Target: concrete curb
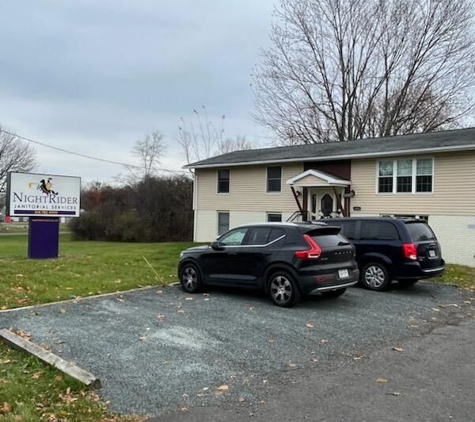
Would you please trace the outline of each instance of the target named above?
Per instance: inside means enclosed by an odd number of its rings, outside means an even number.
[[[165,288],[181,284],[178,281],[173,283],[161,286],[159,285],[152,286],[148,286],[121,291],[106,293],[99,295],[95,295],[82,297],[78,298],[46,303],[41,304],[2,310],[0,310],[0,314],[4,313],[8,313],[18,311],[23,311],[29,309],[39,308],[69,303],[77,303],[91,299],[101,298],[110,296],[126,294],[128,293],[150,289],[156,289]]]
[[[13,348],[27,353],[36,357],[43,362],[57,368],[66,374],[86,385],[90,390],[101,389],[101,384],[100,379],[88,372],[80,368],[76,365],[63,359],[56,355],[17,335],[12,332],[5,329],[0,329],[0,339]]]

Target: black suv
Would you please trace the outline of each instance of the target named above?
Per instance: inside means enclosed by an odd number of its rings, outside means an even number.
[[[372,290],[383,290],[388,288],[392,280],[397,280],[400,284],[413,285],[420,279],[429,278],[441,275],[445,269],[445,263],[442,257],[440,245],[434,233],[425,220],[415,219],[404,219],[379,217],[369,218],[352,217],[332,219],[331,224],[341,226],[342,234],[350,240],[356,247],[356,257],[360,270],[360,285]]]
[[[324,224],[262,223],[238,227],[224,234],[209,246],[194,247],[181,252],[178,273],[182,287],[186,292],[193,293],[199,291],[203,284],[211,285],[242,286],[260,289],[268,293],[273,302],[279,306],[290,307],[296,304],[302,295],[319,292],[328,297],[339,297],[348,287],[358,283],[359,273],[355,259],[355,248],[346,238],[339,234],[340,228]]]

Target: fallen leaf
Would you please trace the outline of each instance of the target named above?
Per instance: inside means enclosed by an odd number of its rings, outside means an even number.
[[[208,293],[203,293],[203,296],[208,297],[206,296],[210,296],[210,294]]]
[[[9,359],[4,360],[2,362],[3,364],[7,364],[11,362],[11,360]]]
[[[209,389],[209,387],[205,387],[201,390],[206,391],[210,390]]]
[[[186,312],[182,309],[178,309],[177,312],[178,313],[184,313]]]
[[[116,284],[119,284],[123,281],[120,279],[118,279],[114,281]]]
[[[62,313],[66,313],[66,310],[63,308],[61,308],[60,311]]]
[[[395,396],[399,396],[402,394],[399,392],[393,392],[392,395]]]
[[[297,366],[297,364],[291,363],[290,363],[287,365],[291,368],[296,368]]]
[[[440,309],[436,308],[432,308],[432,310],[436,312],[440,312]]]
[[[392,350],[399,352],[403,352],[404,350],[403,348],[399,347],[393,347]]]
[[[377,383],[384,384],[388,382],[388,380],[384,378],[377,378]]]
[[[459,307],[459,305],[455,304],[443,304],[441,305],[438,306],[442,308],[455,307]]]
[[[274,343],[275,341],[276,340],[272,338],[267,341],[270,343]]]
[[[191,301],[194,299],[191,297],[187,297],[186,296],[185,301]]]
[[[320,342],[322,344],[328,344],[329,342],[329,340],[325,339],[321,339]]]
[[[365,355],[358,355],[359,356],[355,356],[353,359],[355,360],[368,359],[369,357]]]
[[[229,390],[229,386],[227,385],[222,385],[218,387],[217,390],[220,391],[225,391]]]
[[[312,329],[314,328],[314,324],[310,322],[309,321],[306,325],[306,327]]]
[[[4,414],[11,413],[12,411],[12,407],[8,402],[4,402],[2,406],[1,408],[0,406],[0,414]]]
[[[62,380],[63,378],[63,376],[62,375],[59,375],[55,376],[54,380],[58,382]]]
[[[147,338],[143,336],[143,337],[138,338],[141,340],[139,341],[145,341]]]
[[[35,380],[39,379],[40,377],[40,376],[44,373],[40,371],[35,373],[34,373],[31,378]]]
[[[316,363],[317,361],[318,363],[318,359],[316,358],[312,358],[311,361],[312,362]]]

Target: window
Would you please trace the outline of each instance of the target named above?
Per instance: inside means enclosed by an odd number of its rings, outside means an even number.
[[[397,192],[412,192],[412,160],[397,160]]]
[[[218,193],[229,193],[229,189],[230,171],[226,169],[227,170],[218,170]]]
[[[218,212],[218,235],[220,236],[228,231],[229,231],[229,212]]]
[[[280,213],[267,213],[267,222],[282,222],[282,214]]]
[[[281,188],[282,168],[280,167],[268,167],[267,170],[267,192],[281,192]]]
[[[239,246],[242,244],[244,237],[245,237],[248,230],[247,228],[240,228],[242,229],[237,229],[230,231],[232,232],[227,233],[219,239],[219,241],[222,245],[229,246]]]
[[[416,192],[432,192],[432,172],[433,170],[432,159],[423,159],[417,160],[416,181]]]
[[[285,234],[285,230],[279,228],[261,227],[251,228],[249,235],[243,244],[253,246],[261,246],[266,245],[284,236]]]
[[[433,158],[425,158],[423,159],[415,159],[383,160],[378,162],[378,193],[413,193],[432,192],[433,178]]]
[[[335,224],[340,226],[341,228],[341,232],[344,236],[350,240],[354,240],[356,235],[356,221],[345,221],[339,222],[336,218],[334,223],[332,220],[332,225]]]
[[[436,240],[435,235],[427,224],[423,223],[415,223],[411,222],[406,224],[406,226],[413,242],[419,242],[431,240]]]
[[[379,221],[361,221],[360,240],[398,240],[399,236],[397,230],[395,226],[389,222]]]
[[[393,161],[379,161],[379,185],[378,192],[383,193],[393,193]]]

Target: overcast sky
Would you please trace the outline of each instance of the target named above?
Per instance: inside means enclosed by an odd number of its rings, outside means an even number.
[[[0,1],[0,124],[20,135],[58,147],[120,162],[138,163],[130,152],[135,141],[155,130],[162,132],[168,148],[162,161],[163,168],[178,169],[185,164],[182,152],[176,144],[180,116],[190,120],[193,110],[206,106],[211,121],[218,122],[222,115],[226,115],[225,134],[229,136],[244,135],[264,146],[269,142],[269,133],[252,121],[250,114],[253,109],[250,86],[252,68],[259,60],[259,49],[269,44],[269,36],[274,0],[48,0],[5,1]],[[86,181],[95,180],[108,181],[125,170],[120,166],[93,161],[35,146],[39,163],[37,172],[80,176]]]

